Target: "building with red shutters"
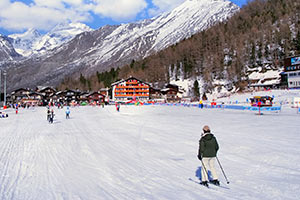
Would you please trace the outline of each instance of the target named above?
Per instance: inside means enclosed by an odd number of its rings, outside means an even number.
[[[145,101],[149,100],[149,91],[150,85],[134,77],[129,77],[129,78],[121,80],[112,84],[112,99],[113,101],[124,102],[128,102],[126,101],[137,99],[135,100]]]

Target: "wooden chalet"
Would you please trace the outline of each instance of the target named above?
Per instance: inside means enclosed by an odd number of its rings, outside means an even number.
[[[21,100],[21,104],[32,105],[43,105],[44,95],[40,93],[33,91],[32,91],[28,94],[28,98],[25,98]]]
[[[57,93],[51,95],[50,98],[52,102],[64,104],[66,99],[65,100],[65,95],[63,91],[60,91],[56,92]]]
[[[134,77],[129,77],[129,78],[121,80],[112,84],[112,99],[115,101],[123,101],[123,102],[135,99],[143,101],[145,101],[149,100],[149,91],[150,85]]]
[[[85,92],[81,92],[78,97],[78,101],[81,103],[82,102],[87,102],[88,100],[87,94],[88,96],[89,92],[83,91]]]
[[[77,104],[79,101],[80,93],[81,93],[80,91],[70,90],[67,90],[63,91],[59,91],[53,94],[49,97],[50,101],[51,102],[53,103],[68,104],[72,102],[76,102]]]
[[[67,90],[63,92],[65,98],[65,102],[68,103],[74,102],[78,103],[80,94],[81,93],[80,91],[72,90]]]
[[[46,97],[49,97],[56,93],[56,89],[52,87],[40,87],[37,89],[37,93],[38,92],[42,94]]]
[[[181,98],[178,97],[179,89],[180,88],[176,85],[172,84],[167,84],[164,89],[161,90],[162,93],[166,102],[174,103],[175,102],[180,102]]]
[[[93,92],[86,95],[86,96],[89,103],[94,103],[94,102],[98,104],[100,103],[104,103],[105,101],[105,96],[99,92]]]
[[[179,86],[176,86],[178,85],[168,83],[165,87],[166,88],[172,89],[173,90],[177,92],[179,91]]]
[[[109,94],[110,88],[102,88],[99,90],[100,94],[101,94],[105,96],[105,100],[104,98],[105,103],[109,103],[109,97],[110,95]]]
[[[150,95],[150,99],[161,99],[162,98],[162,94],[161,89],[157,89],[157,88],[150,87],[149,89]]]
[[[56,93],[56,90],[52,87],[48,87],[38,86],[36,89],[37,92],[42,94],[44,96],[43,103],[44,105],[49,103],[50,101],[54,101],[50,98]]]
[[[178,94],[178,91],[176,89],[172,88],[166,88],[161,90],[165,100],[170,103],[179,102],[180,100],[180,99],[177,94]]]
[[[29,88],[20,88],[16,90],[14,90],[11,94],[11,101],[13,104],[17,103],[21,103],[21,100],[24,99],[28,99],[29,97],[29,95],[31,91]]]

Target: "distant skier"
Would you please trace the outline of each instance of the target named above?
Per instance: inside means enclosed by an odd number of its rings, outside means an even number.
[[[203,101],[201,99],[199,102],[199,108],[203,109]]]
[[[66,114],[66,119],[69,119],[70,117],[70,111],[69,107],[67,107]]]
[[[47,112],[47,121],[50,121],[51,113],[50,109],[48,107]]]
[[[116,102],[115,107],[116,105],[116,109],[119,113],[120,109],[120,104]]]
[[[54,115],[54,110],[52,109],[51,111],[50,118],[49,122],[52,123],[53,123],[54,118],[55,114]]]
[[[212,134],[211,134],[209,126],[205,125],[203,128],[203,133],[201,134],[201,138],[199,142],[198,159],[201,160],[202,164],[201,175],[201,184],[208,187],[208,171],[210,171],[212,176],[210,182],[211,183],[216,185],[220,185],[217,174],[216,175],[215,164],[217,152],[219,150],[219,146],[217,141],[214,135]]]

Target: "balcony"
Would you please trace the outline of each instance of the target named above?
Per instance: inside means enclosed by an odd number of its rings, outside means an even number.
[[[132,96],[139,97],[149,97],[149,94],[115,94],[115,97],[134,97]]]
[[[127,81],[126,84],[139,84],[139,82],[137,81],[133,81],[131,82]]]
[[[143,85],[145,86],[116,86],[116,89],[125,89],[123,88],[127,89],[138,88],[149,88],[149,86],[147,85]]]

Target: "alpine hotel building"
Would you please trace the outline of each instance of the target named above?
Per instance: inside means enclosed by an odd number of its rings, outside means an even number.
[[[142,82],[142,81],[138,79],[133,77],[129,77],[128,79],[123,79],[119,81],[112,84],[112,97],[113,101],[119,101],[123,102],[133,100],[138,100],[145,101],[149,100],[149,89],[150,87],[148,83]]]
[[[284,71],[287,76],[288,88],[300,88],[300,56],[298,56],[294,57],[286,58],[284,62]]]

